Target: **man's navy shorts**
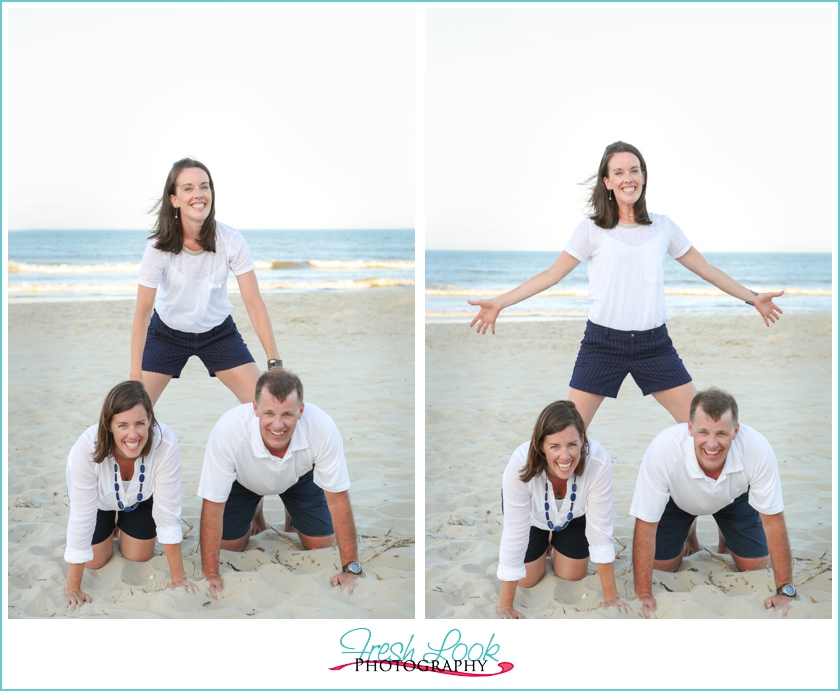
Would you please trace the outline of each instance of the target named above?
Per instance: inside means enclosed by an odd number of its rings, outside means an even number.
[[[603,327],[587,321],[584,337],[581,344],[570,383],[571,388],[605,397],[616,398],[622,383],[629,372],[644,395],[677,387],[692,381],[669,336],[665,325],[645,331],[622,331]]]
[[[248,349],[230,315],[218,326],[204,333],[195,334],[178,331],[167,326],[154,311],[149,323],[146,342],[142,360],[142,370],[170,375],[177,379],[191,356],[198,355],[212,377],[215,372],[226,370],[255,361]]]
[[[529,541],[525,556],[524,563],[530,563],[545,555],[550,540],[552,546],[561,554],[572,559],[578,559],[589,558],[589,544],[585,534],[586,520],[585,515],[573,519],[561,532],[550,531],[532,526],[530,528]],[[503,493],[502,491],[502,512],[504,515]]]
[[[292,526],[301,533],[310,537],[322,537],[332,535],[334,530],[324,491],[314,483],[313,476],[314,470],[310,470],[299,478],[297,482],[279,495],[290,516]],[[224,511],[222,540],[235,540],[244,536],[249,530],[259,502],[262,496],[253,492],[234,480]]]
[[[99,544],[110,538],[116,526],[126,534],[133,538],[143,540],[156,538],[156,525],[152,515],[153,497],[149,497],[138,505],[136,509],[129,512],[121,511],[106,511],[99,509],[97,512],[96,523],[91,543],[93,545]]]
[[[763,527],[759,513],[748,503],[749,489],[728,505],[712,515],[724,538],[724,545],[735,555],[745,558],[760,558],[768,556],[769,552]],[[655,560],[668,560],[677,557],[683,550],[694,516],[681,510],[670,497],[659,523],[656,535]]]

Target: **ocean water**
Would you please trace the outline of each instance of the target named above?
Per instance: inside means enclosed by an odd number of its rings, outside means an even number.
[[[414,285],[414,230],[325,230],[321,231],[241,231],[249,245],[261,290],[266,293],[281,292],[340,291]],[[7,292],[10,302],[50,299],[95,299],[135,296],[139,267],[149,233],[145,231],[38,230],[8,232],[8,277]],[[238,287],[232,274],[229,281],[229,290],[234,293]]]
[[[467,304],[467,300],[496,296],[515,287],[537,273],[550,267],[557,257],[557,252],[426,251],[425,291],[426,320],[430,322],[471,319],[478,309]],[[709,253],[704,254],[708,260],[742,284],[758,292],[784,289],[786,294],[775,302],[785,312],[830,312],[832,308],[832,258],[830,253]],[[666,256],[665,273],[666,305],[670,316],[688,312],[698,314],[727,314],[752,308],[714,288],[671,258]],[[505,310],[501,318],[538,319],[585,319],[590,303],[586,298],[588,283],[586,263],[582,263],[557,285],[538,295]]]

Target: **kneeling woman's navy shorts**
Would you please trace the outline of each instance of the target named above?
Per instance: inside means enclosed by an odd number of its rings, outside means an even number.
[[[673,345],[665,325],[645,331],[623,331],[602,327],[588,320],[569,386],[574,389],[615,399],[628,372],[645,395],[677,387],[689,383],[692,379]]]
[[[530,563],[545,555],[550,542],[556,551],[565,556],[572,559],[580,559],[589,558],[589,544],[585,534],[586,516],[580,516],[570,521],[566,528],[558,532],[545,530],[532,526],[530,528],[529,542],[525,557],[524,563]]]
[[[105,511],[98,508],[95,528],[91,544],[95,545],[105,541],[112,535],[116,526],[124,533],[136,539],[151,539],[156,538],[156,525],[152,515],[153,497],[149,497],[138,505],[132,512],[118,511]]]
[[[142,360],[142,370],[170,375],[178,379],[189,358],[195,354],[199,357],[211,376],[215,376],[214,372],[226,370],[255,361],[248,349],[230,315],[218,326],[205,333],[194,334],[178,331],[167,326],[154,310],[148,328],[146,342]]]

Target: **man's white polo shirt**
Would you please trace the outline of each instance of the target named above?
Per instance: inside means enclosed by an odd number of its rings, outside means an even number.
[[[680,509],[692,515],[711,515],[731,503],[749,488],[749,504],[760,513],[772,515],[783,511],[782,491],[777,460],[769,443],[760,433],[742,423],[736,438],[731,445],[721,474],[717,480],[713,480],[704,474],[696,458],[693,439],[689,434],[687,422],[669,428],[660,433],[649,446],[642,460],[629,514],[650,523],[659,522],[670,496]]]
[[[297,423],[285,455],[282,459],[271,455],[262,439],[259,426],[259,418],[255,415],[252,403],[245,403],[225,413],[215,425],[208,440],[197,495],[217,503],[226,502],[235,479],[246,488],[259,495],[280,494],[293,485],[303,475],[314,468],[313,479],[316,485],[329,492],[339,492],[349,489],[350,483],[340,434],[333,420],[321,409],[310,403],[305,403],[303,414]]]

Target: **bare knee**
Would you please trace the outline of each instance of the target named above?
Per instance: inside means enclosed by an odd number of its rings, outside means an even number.
[[[334,533],[327,536],[314,537],[302,534],[300,531],[296,531],[300,538],[304,549],[309,550],[328,548],[332,546],[334,542]]]
[[[145,562],[150,561],[154,554],[153,549],[151,553],[137,553],[123,554],[124,558],[130,561],[137,562]]]
[[[541,575],[527,575],[521,579],[517,583],[518,587],[530,588],[536,585],[541,579],[543,574]]]
[[[667,560],[654,560],[652,569],[667,572],[676,572],[681,563],[683,558],[682,553],[675,558]]]
[[[238,552],[243,552],[250,538],[250,534],[246,534],[240,538],[231,540],[222,540],[219,547],[223,550]]]
[[[744,558],[733,553],[729,550],[735,564],[739,571],[747,571],[760,570],[766,568],[770,560],[769,555],[757,558]]]
[[[91,560],[85,563],[85,569],[98,570],[104,566],[111,558],[112,554],[108,554],[107,556],[101,557],[96,556]]]

